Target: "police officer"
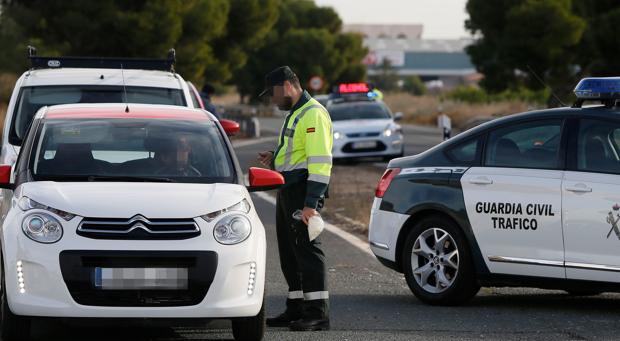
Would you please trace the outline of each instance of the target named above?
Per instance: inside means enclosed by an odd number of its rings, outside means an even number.
[[[278,316],[267,319],[267,326],[288,326],[292,330],[304,331],[329,329],[328,295],[327,286],[325,256],[320,247],[319,237],[310,242],[307,228],[308,220],[322,208],[331,173],[333,136],[331,120],[326,109],[302,89],[298,78],[289,67],[283,65],[265,76],[266,89],[261,95],[270,95],[272,103],[276,104],[280,110],[290,111],[287,115],[279,137],[279,142],[276,151],[259,153],[259,159],[263,164],[280,172],[285,177],[285,185],[280,188],[277,195],[276,226],[281,267],[289,288],[286,310]],[[301,211],[301,220],[294,219],[293,215],[297,210]]]

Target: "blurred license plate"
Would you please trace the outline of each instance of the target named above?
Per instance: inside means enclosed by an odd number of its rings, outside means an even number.
[[[355,142],[352,144],[352,148],[355,149],[364,149],[375,148],[377,145],[376,141],[362,141],[360,142]]]
[[[188,286],[188,268],[102,268],[98,267],[94,269],[94,283],[96,288],[106,290],[185,290]]]

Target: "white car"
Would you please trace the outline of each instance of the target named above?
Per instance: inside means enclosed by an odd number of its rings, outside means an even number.
[[[369,239],[371,250],[384,265],[403,273],[412,292],[422,301],[432,304],[456,304],[465,302],[474,296],[482,286],[527,286],[565,290],[572,294],[596,294],[607,291],[620,291],[620,112],[618,105],[620,98],[620,78],[583,79],[575,90],[578,100],[572,107],[543,110],[508,116],[482,124],[415,156],[392,160],[378,185],[370,218]],[[582,106],[584,101],[597,101],[595,106]]]
[[[135,103],[177,105],[198,108],[193,103],[189,87],[180,75],[172,71],[175,58],[173,49],[169,53],[168,59],[125,59],[109,58],[43,57],[37,56],[33,48],[29,50],[32,68],[24,73],[17,81],[9,102],[3,130],[0,164],[14,164],[26,131],[38,109],[45,106],[75,103]],[[118,66],[123,65],[123,70]]]
[[[382,157],[386,160],[403,156],[404,152],[403,136],[401,126],[395,122],[403,118],[401,113],[392,114],[386,104],[381,101],[363,97],[361,98],[342,98],[329,101],[327,106],[332,122],[334,134],[332,154],[334,159],[349,159],[365,157]]]
[[[16,166],[0,165],[0,186],[14,190],[14,195],[3,198],[1,242],[2,246],[1,321],[3,341],[27,338],[31,319],[39,317],[142,318],[182,318],[232,319],[233,334],[237,340],[261,340],[264,330],[264,295],[266,248],[265,233],[248,191],[273,188],[283,183],[281,175],[273,171],[253,168],[249,173],[250,186],[246,188],[241,170],[225,133],[238,130],[238,126],[226,127],[200,110],[180,107],[130,104],[127,112],[125,104],[73,104],[42,108],[37,114],[27,135]]]

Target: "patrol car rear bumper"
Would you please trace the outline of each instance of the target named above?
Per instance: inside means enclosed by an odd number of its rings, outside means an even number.
[[[396,262],[396,248],[402,227],[410,216],[398,213],[385,211],[379,209],[382,199],[380,198],[375,198],[372,207],[369,228],[369,238],[370,248],[377,258],[381,258],[380,262]]]

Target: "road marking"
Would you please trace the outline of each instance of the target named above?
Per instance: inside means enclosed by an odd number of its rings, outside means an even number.
[[[374,255],[370,249],[369,245],[365,242],[352,234],[339,228],[332,224],[325,222],[325,229],[341,238],[347,242],[361,251],[369,255],[374,257]],[[269,195],[263,192],[256,192],[252,194],[254,194],[265,201],[275,206],[276,204],[276,199]]]
[[[277,136],[272,136],[270,137],[266,137],[255,139],[236,141],[232,141],[233,148],[237,148],[244,147],[259,144],[267,142],[277,142]]]

